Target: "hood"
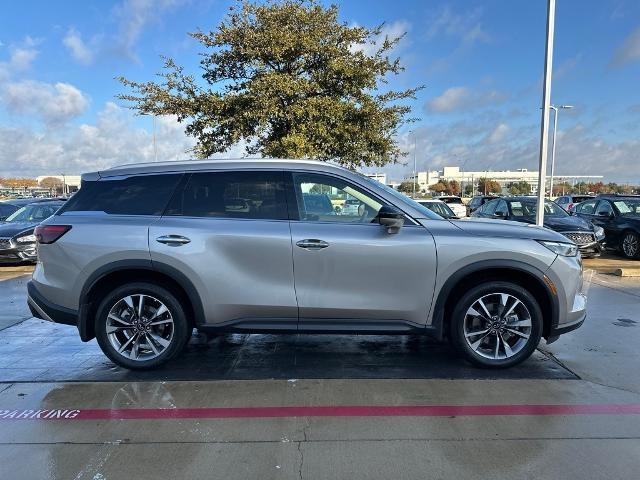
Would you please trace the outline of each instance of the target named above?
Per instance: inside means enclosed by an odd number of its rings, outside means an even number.
[[[545,217],[544,222],[544,226],[555,231],[561,232],[576,231],[593,232],[594,228],[590,221],[577,216],[569,216],[567,217]],[[535,224],[534,220],[524,218],[518,221],[519,222],[530,224]]]
[[[481,236],[511,238],[541,240],[566,242],[567,238],[545,227],[540,227],[534,224],[524,224],[520,222],[472,217],[471,219],[463,220],[449,220],[452,224],[469,234],[477,236]]]
[[[22,222],[5,222],[0,224],[0,237],[5,238],[9,238],[21,233],[31,234],[38,223]]]

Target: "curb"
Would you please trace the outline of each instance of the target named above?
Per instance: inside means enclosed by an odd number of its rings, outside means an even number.
[[[614,271],[613,274],[617,276],[624,277],[640,277],[640,268],[635,268],[631,267],[633,268],[619,268]]]
[[[26,265],[28,266],[0,266],[0,273],[7,272],[22,272],[29,273],[33,272],[35,266],[31,265]]]

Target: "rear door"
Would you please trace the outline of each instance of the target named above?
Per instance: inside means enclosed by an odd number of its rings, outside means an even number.
[[[163,217],[149,229],[149,246],[153,262],[166,264],[179,270],[192,281],[202,300],[207,324],[215,325],[226,324],[270,328],[297,328],[297,307],[294,289],[291,240],[286,203],[284,177],[281,171],[247,171],[221,171],[192,173],[184,189],[176,193]]]
[[[329,174],[293,172],[289,204],[298,207],[290,211],[296,291],[300,314],[299,330],[358,328],[362,330],[393,326],[401,329],[407,327],[402,321],[424,326],[433,292],[436,270],[436,255],[433,237],[425,228],[409,220],[397,234],[389,234],[377,221],[377,213],[385,202],[364,187],[344,178]],[[304,199],[314,192],[326,193],[333,201],[349,198],[356,198],[359,202],[352,211],[318,214],[308,209]]]

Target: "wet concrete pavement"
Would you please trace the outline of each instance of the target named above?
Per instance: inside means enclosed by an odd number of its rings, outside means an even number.
[[[447,347],[420,337],[227,335],[210,340],[195,336],[186,355],[169,368],[143,374],[126,372],[109,364],[93,342],[82,344],[72,328],[29,319],[0,332],[0,478],[216,478],[393,479],[434,478],[636,478],[640,462],[640,414],[626,407],[640,406],[640,360],[637,347],[640,337],[640,281],[597,275],[590,279],[589,319],[582,328],[550,345],[541,344],[539,353],[520,368],[496,372],[474,369],[454,358]],[[22,278],[0,281],[0,299],[20,297]],[[14,417],[63,411],[72,419],[18,419]],[[318,407],[338,407],[334,415],[324,416]],[[562,413],[538,408],[542,405],[562,406]],[[422,414],[402,411],[407,406],[420,406]],[[301,414],[292,415],[288,407],[304,407]],[[379,415],[373,407],[397,408]],[[590,406],[587,414],[567,407]],[[449,414],[428,409],[446,407]],[[472,407],[471,411],[455,409],[460,406]],[[265,414],[264,407],[277,409]]]

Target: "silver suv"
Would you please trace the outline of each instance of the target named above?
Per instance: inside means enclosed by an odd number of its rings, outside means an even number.
[[[131,369],[153,368],[182,352],[195,328],[205,333],[248,332],[406,334],[420,333],[448,339],[463,357],[479,367],[509,367],[529,358],[543,336],[550,342],[581,325],[586,315],[586,298],[582,292],[582,266],[576,245],[552,230],[507,221],[447,221],[402,194],[360,174],[322,162],[281,160],[214,160],[130,165],[83,175],[81,190],[60,210],[36,229],[39,260],[28,288],[28,303],[35,317],[76,326],[83,342],[96,337],[105,354],[116,364]],[[308,207],[307,202],[322,194],[335,204],[357,198],[357,208],[338,211]]]

